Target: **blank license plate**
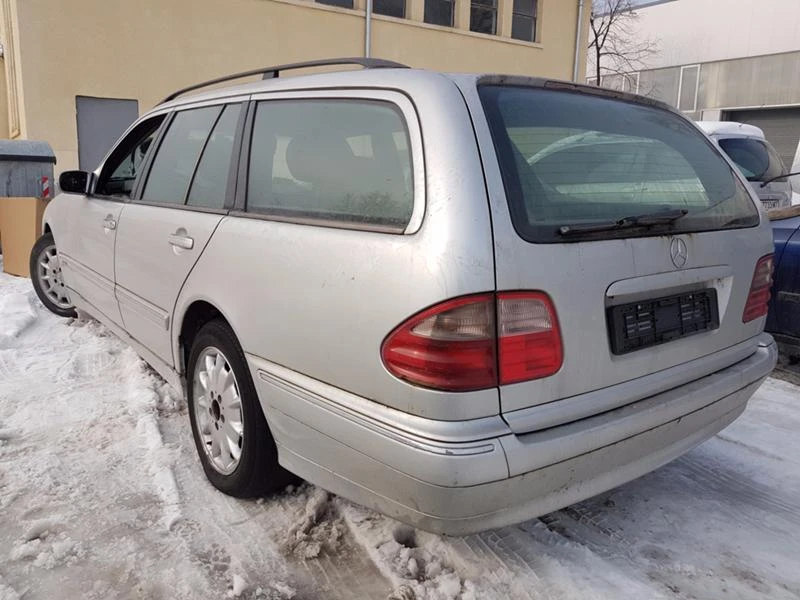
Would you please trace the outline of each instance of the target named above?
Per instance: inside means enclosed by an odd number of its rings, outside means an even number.
[[[718,328],[719,324],[717,293],[714,288],[642,301],[608,308],[607,315],[612,352],[617,355],[624,354]]]

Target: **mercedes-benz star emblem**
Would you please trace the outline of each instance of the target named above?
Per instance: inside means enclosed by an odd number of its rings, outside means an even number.
[[[680,268],[684,267],[688,258],[688,249],[686,243],[680,238],[673,238],[670,245],[670,256],[675,267]]]

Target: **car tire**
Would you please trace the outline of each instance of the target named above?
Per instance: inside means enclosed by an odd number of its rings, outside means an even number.
[[[59,259],[54,239],[51,233],[46,233],[37,240],[31,251],[29,263],[30,274],[34,290],[44,306],[53,313],[64,318],[76,317],[77,313],[69,298],[64,282]]]
[[[243,352],[231,328],[223,320],[213,320],[202,326],[193,339],[187,364],[187,385],[189,412],[195,445],[207,478],[218,490],[235,497],[253,497],[281,489],[294,480],[294,476],[278,464],[277,448],[261,408]]]

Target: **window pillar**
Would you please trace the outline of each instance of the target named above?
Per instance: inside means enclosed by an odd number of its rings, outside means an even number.
[[[455,0],[454,28],[468,31],[470,28],[471,0]]]
[[[424,21],[424,16],[425,0],[406,0],[406,4],[407,16],[411,21],[422,22]]]
[[[511,37],[512,26],[513,0],[498,0],[497,29],[497,35],[508,38]]]

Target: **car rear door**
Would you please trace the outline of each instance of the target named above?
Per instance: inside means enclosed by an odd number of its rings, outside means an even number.
[[[68,212],[68,223],[58,231],[59,250],[67,284],[78,305],[85,303],[90,312],[120,325],[122,321],[114,291],[114,249],[124,203],[130,196],[135,183],[139,177],[151,145],[164,119],[164,115],[157,115],[138,123],[130,129],[110,154],[101,169],[91,195],[76,197]]]
[[[756,350],[750,341],[764,329],[764,318],[743,318],[757,263],[771,251],[768,223],[761,221],[752,195],[716,149],[688,121],[664,108],[568,91],[494,85],[464,90],[474,115],[492,208],[500,326],[501,409],[508,423],[519,433],[582,418],[687,382],[715,370],[714,362],[692,362],[727,350],[730,365]],[[540,293],[529,302],[530,322],[548,335],[554,331],[562,346],[547,353],[532,343],[520,362],[538,377],[503,377],[503,295],[529,290]],[[561,159],[541,150],[586,133],[603,138],[602,143],[561,149]],[[633,144],[647,145],[648,165],[632,164],[641,157],[627,150]],[[545,163],[527,162],[536,154],[549,156]],[[570,399],[569,410],[559,410],[560,401]],[[510,304],[510,309],[522,313],[526,306]],[[626,391],[614,387],[627,382]]]
[[[231,172],[234,164],[233,157],[243,119],[245,98],[236,98],[218,104],[180,109],[173,114],[160,138],[146,178],[136,189],[133,200],[125,207],[117,234],[116,253],[116,294],[125,327],[129,334],[166,362],[173,364],[170,337],[172,312],[180,289],[219,223],[227,212],[227,203],[233,196]]]

